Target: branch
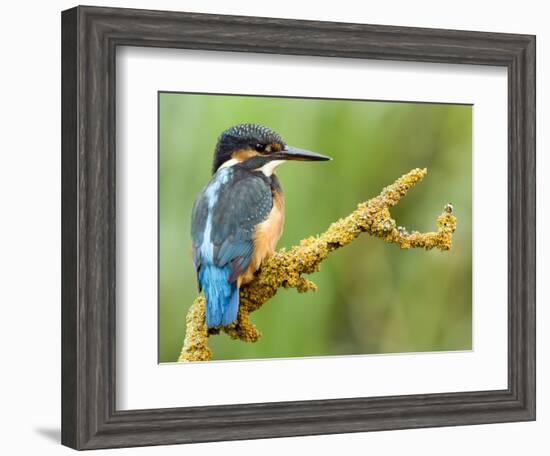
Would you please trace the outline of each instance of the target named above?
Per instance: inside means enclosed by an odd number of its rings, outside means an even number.
[[[277,293],[278,288],[296,288],[299,292],[314,291],[317,285],[302,276],[318,271],[322,261],[333,251],[349,244],[363,232],[382,238],[385,242],[398,244],[402,249],[417,248],[449,250],[452,244],[452,235],[456,227],[456,219],[452,212],[452,205],[447,204],[443,212],[437,219],[437,231],[424,233],[414,232],[410,233],[391,218],[389,209],[394,206],[427,174],[427,170],[417,168],[404,175],[383,190],[378,196],[359,204],[356,210],[346,217],[335,222],[321,235],[305,239],[289,250],[282,249],[276,252],[263,263],[254,280],[240,289],[240,304],[237,322],[223,328],[207,329],[205,323],[205,300],[203,296],[197,297],[190,308],[186,318],[186,335],[179,362],[211,360],[212,353],[208,346],[208,337],[223,330],[232,338],[254,343],[261,335],[249,319],[249,314],[258,309]]]

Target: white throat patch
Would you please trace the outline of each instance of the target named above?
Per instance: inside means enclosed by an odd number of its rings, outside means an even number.
[[[267,163],[260,168],[257,169],[262,172],[265,176],[270,177],[273,173],[277,167],[285,162],[285,160],[274,160]]]
[[[219,166],[218,170],[222,169],[223,168],[227,168],[241,162],[238,160],[233,158],[231,159],[226,161],[221,165]]]

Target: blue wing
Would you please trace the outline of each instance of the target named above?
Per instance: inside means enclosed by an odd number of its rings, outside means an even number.
[[[204,233],[208,214],[208,200],[205,196],[205,188],[199,195],[195,201],[192,212],[192,227],[191,231],[192,237],[192,248],[193,262],[198,275],[202,261],[201,252],[200,252],[204,237]],[[202,291],[200,280],[198,281],[199,291]]]
[[[207,300],[207,323],[209,327],[233,321],[238,309],[238,291],[235,283],[239,276],[248,268],[253,252],[253,237],[256,226],[267,218],[273,205],[270,183],[264,176],[236,167],[219,170],[196,200],[193,210],[192,221],[193,259],[198,275],[199,289],[204,289]]]
[[[213,219],[212,241],[214,245],[214,262],[220,266],[231,264],[231,274],[230,281],[234,281],[248,268],[253,252],[253,238],[256,227],[268,217],[273,205],[271,189],[269,183],[263,176],[245,171],[236,170],[234,180],[228,191],[222,192],[214,210]]]

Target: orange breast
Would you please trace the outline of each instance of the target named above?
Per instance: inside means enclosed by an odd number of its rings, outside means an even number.
[[[259,268],[263,260],[275,251],[276,245],[283,232],[284,220],[284,197],[281,192],[273,191],[273,207],[267,219],[256,227],[254,238],[254,249],[251,261],[248,268],[238,281],[238,287],[251,281],[255,273]]]

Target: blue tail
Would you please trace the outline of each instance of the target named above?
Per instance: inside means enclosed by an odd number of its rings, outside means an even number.
[[[199,281],[206,298],[206,323],[208,328],[224,325],[228,325],[236,320],[239,306],[239,291],[235,282],[229,283],[229,277],[231,272],[229,266],[221,268],[208,264],[204,264],[199,271]]]

